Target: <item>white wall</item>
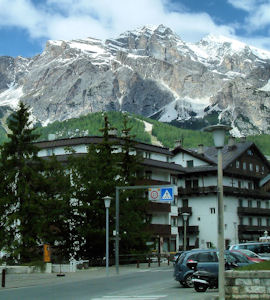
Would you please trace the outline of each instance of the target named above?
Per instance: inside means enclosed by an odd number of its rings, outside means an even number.
[[[171,159],[171,161],[181,165],[184,167],[188,166],[187,165],[187,161],[189,160],[193,160],[193,162],[194,166],[198,166],[209,165],[208,163],[193,156],[189,154],[182,152],[181,152],[177,154]]]

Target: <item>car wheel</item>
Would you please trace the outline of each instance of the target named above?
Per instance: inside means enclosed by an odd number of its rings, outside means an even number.
[[[198,292],[205,292],[207,290],[207,286],[202,285],[194,284],[194,289]]]
[[[185,278],[183,282],[184,287],[188,288],[192,288],[194,285],[192,279],[192,274],[188,274]]]

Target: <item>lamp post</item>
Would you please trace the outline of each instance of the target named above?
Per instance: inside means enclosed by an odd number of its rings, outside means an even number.
[[[106,196],[102,199],[104,199],[104,203],[106,210],[106,274],[108,277],[109,273],[109,210],[110,204],[112,197],[108,196]]]
[[[182,215],[184,223],[184,251],[186,251],[187,241],[187,235],[186,237],[187,229],[187,223],[188,217],[191,215],[188,213],[182,213]]]
[[[213,133],[214,144],[217,149],[218,153],[218,179],[217,183],[218,201],[218,237],[219,259],[219,271],[218,275],[219,295],[219,300],[225,300],[224,278],[225,272],[224,249],[224,214],[223,191],[223,181],[222,158],[222,149],[224,146],[225,136],[225,132],[231,129],[231,127],[219,124],[218,125],[210,126],[204,129],[204,131],[211,132]]]

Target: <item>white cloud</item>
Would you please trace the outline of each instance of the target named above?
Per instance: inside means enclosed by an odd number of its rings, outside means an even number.
[[[36,39],[40,38],[65,40],[78,38],[93,37],[104,39],[117,36],[121,33],[127,30],[131,30],[144,25],[149,24],[157,25],[162,24],[169,27],[179,35],[183,40],[194,42],[198,40],[209,33],[225,35],[226,36],[235,37],[236,26],[242,26],[242,24],[228,24],[218,25],[210,15],[204,12],[198,13],[193,13],[180,4],[176,7],[176,3],[171,0],[65,0],[46,0],[39,2],[32,0],[0,0],[0,28],[4,26],[13,26],[25,29],[31,38]],[[237,9],[244,10],[247,15],[245,32],[249,28],[255,29],[270,24],[270,0],[226,0]],[[254,39],[252,44],[265,46],[269,45],[269,39],[261,36]]]
[[[245,23],[241,25],[246,31],[250,33],[254,32],[258,30],[265,29],[270,25],[270,0],[228,0],[228,4],[229,3],[234,7],[243,10],[248,13],[247,17],[245,19]]]
[[[209,15],[205,13],[187,13],[180,5],[178,12],[173,12],[168,10],[172,3],[168,0],[113,0],[48,0],[42,5],[35,5],[33,0],[0,0],[0,26],[16,26],[27,30],[32,38],[37,38],[44,37],[50,39],[70,39],[81,38],[90,36],[104,39],[110,37],[114,37],[127,30],[131,30],[147,24],[153,24],[157,25],[162,24],[166,25],[176,32],[184,39],[190,41],[196,41],[210,32],[228,35],[234,32],[233,28],[225,25],[221,26],[217,25]]]

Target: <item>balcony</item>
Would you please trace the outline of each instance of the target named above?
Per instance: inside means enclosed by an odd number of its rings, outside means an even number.
[[[171,234],[171,225],[159,224],[149,224],[148,227],[148,231],[149,231],[154,235],[166,236],[170,236]]]
[[[198,234],[199,232],[199,226],[187,226],[187,234]],[[184,226],[178,226],[178,230],[179,234],[180,232],[184,232]]]
[[[265,192],[257,189],[256,190],[250,189],[244,189],[233,187],[227,186],[223,186],[223,189],[224,195],[245,196],[246,196],[258,199],[269,199],[270,197],[270,193]],[[217,193],[217,186],[209,186],[205,187],[199,187],[187,188],[179,187],[178,190],[178,194],[183,196],[190,195],[206,195],[212,193]]]
[[[178,210],[178,214],[180,215],[184,213],[188,213],[188,214],[192,215],[192,207],[179,207]]]
[[[257,234],[259,233],[261,236],[262,234],[265,230],[269,230],[269,227],[267,226],[259,226],[243,225],[238,225],[238,227],[239,235],[244,233],[248,233]]]
[[[262,208],[242,207],[238,207],[237,209],[238,215],[248,215],[265,216],[270,216],[270,209]]]
[[[171,207],[170,203],[164,203],[149,201],[147,210],[149,213],[156,212],[167,213],[171,212]]]

